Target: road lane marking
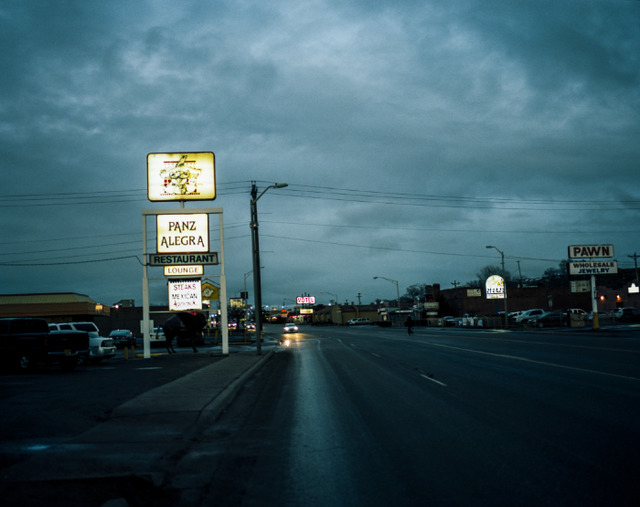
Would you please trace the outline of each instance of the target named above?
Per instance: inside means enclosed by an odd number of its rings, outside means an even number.
[[[489,352],[446,345],[443,344],[427,343],[422,342],[426,345],[462,351],[506,359],[510,359],[519,361],[565,369],[600,375],[636,381],[640,381],[640,378],[632,377],[624,375],[577,367],[542,361],[535,360],[523,357]]]
[[[447,386],[446,384],[431,377],[425,374],[421,373],[420,375],[424,378],[435,383],[444,387],[448,387]]]

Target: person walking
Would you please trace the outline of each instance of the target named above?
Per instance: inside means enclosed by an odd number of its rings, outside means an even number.
[[[406,327],[407,325],[408,335],[413,335],[413,325],[414,323],[411,317],[412,316],[409,316],[406,321],[405,323]]]

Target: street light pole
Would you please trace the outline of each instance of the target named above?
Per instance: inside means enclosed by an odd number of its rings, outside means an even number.
[[[396,285],[396,289],[397,297],[396,299],[398,308],[399,308],[399,282],[396,280],[380,276],[374,276],[373,279],[379,279],[377,278],[383,279],[395,284]]]
[[[506,282],[505,269],[504,252],[496,247],[491,245],[487,245],[486,248],[489,249],[494,249],[498,251],[501,255],[502,275],[504,287],[503,286],[504,305],[504,309],[505,317],[504,315],[505,323],[505,329],[509,328],[508,327],[508,322],[507,299],[507,289]]]
[[[268,186],[259,194],[255,182],[252,183],[250,206],[250,216],[251,220],[250,225],[251,230],[252,246],[254,290],[254,311],[256,335],[256,350],[258,355],[261,355],[262,325],[261,313],[262,309],[261,286],[260,259],[260,255],[258,225],[258,219],[257,202],[264,193],[272,188],[283,188],[289,185],[286,183],[278,183]]]

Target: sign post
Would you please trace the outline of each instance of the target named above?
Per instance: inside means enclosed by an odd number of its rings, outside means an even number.
[[[599,330],[599,323],[597,307],[597,299],[596,274],[613,274],[617,273],[617,261],[594,261],[594,259],[600,259],[609,258],[614,256],[614,249],[613,245],[573,245],[568,247],[568,254],[570,261],[569,271],[571,275],[590,275],[593,322],[593,330]],[[573,261],[573,259],[589,259],[581,261]]]

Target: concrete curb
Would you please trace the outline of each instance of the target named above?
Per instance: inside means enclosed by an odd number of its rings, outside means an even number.
[[[273,351],[267,351],[257,362],[244,372],[230,384],[219,394],[212,399],[202,410],[202,414],[208,419],[212,418],[217,419],[220,415],[233,401],[249,378],[259,369],[271,359],[274,353]]]

